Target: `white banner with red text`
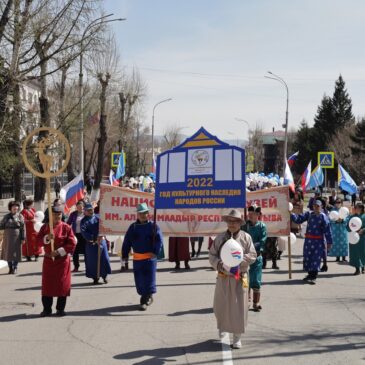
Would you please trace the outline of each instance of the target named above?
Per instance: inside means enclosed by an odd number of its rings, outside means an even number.
[[[142,192],[141,191],[101,184],[100,193],[100,220],[99,233],[103,235],[124,235],[130,225],[137,220],[136,208],[138,204],[145,203],[151,208],[150,215],[150,219],[153,220],[154,198],[154,194]],[[164,209],[156,211],[156,221],[163,233],[169,236],[214,236],[226,230],[226,224],[222,220],[222,215],[228,213],[230,209],[188,209],[174,210]],[[284,186],[251,192],[247,192],[246,197],[247,207],[254,205],[261,206],[262,210],[262,220],[267,226],[268,234],[270,237],[290,235],[289,190],[288,186]],[[239,210],[244,214],[244,209]]]

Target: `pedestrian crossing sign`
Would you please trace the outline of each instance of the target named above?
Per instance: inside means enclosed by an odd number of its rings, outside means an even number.
[[[111,167],[117,168],[119,163],[119,159],[121,154],[120,152],[112,152],[111,157]]]
[[[323,168],[334,168],[334,152],[318,152],[318,164]]]

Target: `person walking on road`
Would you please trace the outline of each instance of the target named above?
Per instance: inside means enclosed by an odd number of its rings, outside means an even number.
[[[45,252],[42,271],[42,298],[43,310],[39,316],[43,317],[51,316],[52,312],[53,297],[57,297],[56,315],[60,316],[64,316],[67,296],[70,296],[71,282],[71,262],[70,258],[76,246],[76,239],[70,226],[62,221],[62,208],[58,206],[52,206],[53,224],[53,237],[50,235],[50,228],[48,223],[43,225],[38,233],[37,240],[39,246],[44,247]],[[52,251],[50,241],[53,238],[54,238],[54,251]]]
[[[189,260],[190,262],[191,258],[189,250],[189,237],[169,237],[169,262],[175,262],[175,270],[180,270],[180,261],[184,262],[185,269],[188,270],[190,269]]]
[[[67,222],[72,228],[75,235],[77,239],[77,243],[76,248],[73,255],[73,261],[74,267],[73,272],[78,272],[80,264],[79,261],[79,254],[85,255],[85,240],[81,233],[81,222],[84,217],[84,200],[79,200],[76,205],[76,210],[71,213],[69,217]]]
[[[34,227],[35,219],[35,210],[33,207],[33,203],[34,203],[33,199],[26,199],[23,204],[25,208],[21,212],[22,217],[23,215],[25,225],[26,237],[25,243],[22,246],[22,256],[26,257],[27,261],[31,261],[31,257],[34,256],[37,262],[38,258],[42,253],[42,248],[37,245],[37,232]]]
[[[350,244],[349,255],[349,264],[354,267],[355,267],[355,271],[354,275],[360,275],[360,269],[363,274],[365,273],[365,223],[364,204],[358,202],[355,207],[355,214],[348,217],[348,223],[352,217],[358,217],[362,220],[362,224],[361,228],[358,232],[360,239],[356,244]],[[349,230],[349,228],[346,229]]]
[[[340,219],[330,222],[333,239],[333,243],[331,249],[327,255],[331,257],[336,257],[336,262],[339,262],[341,257],[343,262],[345,262],[346,258],[349,254],[349,246],[347,229],[347,225],[348,219],[344,220]],[[334,207],[331,211],[339,211],[343,204],[341,198],[337,197],[337,199],[334,203]]]
[[[145,311],[149,305],[153,303],[153,296],[156,292],[156,283],[157,257],[161,250],[163,243],[163,237],[159,227],[155,223],[148,220],[149,209],[146,203],[142,203],[137,206],[137,221],[129,226],[122,245],[122,258],[123,262],[122,271],[128,270],[128,260],[132,249],[133,251],[133,264],[134,278],[137,292],[140,296],[140,310]]]
[[[250,266],[249,273],[249,286],[253,293],[253,310],[257,312],[261,311],[262,307],[260,303],[261,294],[262,278],[263,258],[263,254],[265,250],[265,246],[267,238],[267,229],[265,224],[259,220],[261,213],[261,207],[251,206],[248,209],[248,221],[240,228],[244,231],[250,235],[254,243],[257,255],[256,261]]]
[[[11,201],[8,205],[9,213],[5,215],[0,223],[0,230],[4,230],[3,243],[0,259],[4,260],[8,262],[9,271],[8,274],[16,274],[17,270],[18,262],[21,261],[21,246],[25,241],[25,229],[23,216],[19,213],[20,203],[15,201]]]
[[[333,239],[329,221],[327,216],[321,211],[322,203],[320,200],[316,200],[313,205],[313,212],[309,211],[298,215],[291,213],[291,220],[299,224],[307,221],[307,227],[303,250],[303,268],[308,274],[303,280],[313,285],[316,283],[316,279],[320,268],[321,260],[327,252],[324,251],[331,249]]]
[[[107,246],[105,238],[103,236],[99,236],[99,217],[94,214],[94,209],[91,203],[86,203],[84,206],[84,217],[81,221],[80,226],[80,230],[82,235],[85,240],[85,259],[86,277],[93,279],[94,286],[98,284],[101,276],[106,285],[108,282],[107,277],[111,272],[110,260]],[[98,267],[100,268],[98,273]]]
[[[240,228],[243,222],[241,214],[238,210],[233,209],[230,213],[222,217],[227,224],[227,230],[216,237],[211,246],[209,252],[209,261],[213,268],[218,272],[214,296],[214,303],[213,307],[219,333],[221,339],[225,337],[228,333],[233,333],[233,341],[232,348],[238,349],[242,347],[241,340],[242,333],[244,333],[247,325],[248,313],[248,290],[247,273],[249,266],[255,262],[256,258],[256,251],[250,235],[244,232]],[[225,265],[222,260],[220,254],[223,245],[231,238],[235,240],[242,246],[243,252],[243,260],[239,266],[231,268]]]

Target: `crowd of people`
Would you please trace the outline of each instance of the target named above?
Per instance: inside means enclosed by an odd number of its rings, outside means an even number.
[[[73,212],[67,218],[63,212],[63,205],[61,199],[57,198],[53,201],[51,213],[47,209],[44,213],[43,225],[38,232],[35,227],[37,221],[32,199],[26,199],[20,212],[20,203],[13,201],[9,203],[9,213],[5,215],[0,223],[0,229],[4,231],[1,259],[8,261],[9,274],[16,274],[22,255],[27,261],[36,260],[44,253],[42,276],[42,297],[43,309],[41,316],[50,316],[52,312],[53,297],[57,297],[56,313],[59,317],[65,315],[66,298],[70,295],[71,283],[71,256],[73,263],[73,272],[80,272],[80,255],[84,255],[86,277],[92,279],[92,284],[98,285],[101,279],[106,285],[111,271],[109,254],[110,244],[99,232],[98,206],[83,200],[78,201]],[[278,238],[268,236],[266,225],[261,219],[262,209],[258,206],[250,206],[246,222],[238,210],[233,210],[221,218],[227,225],[227,231],[209,240],[209,262],[217,272],[217,279],[214,300],[214,310],[220,337],[232,332],[233,336],[233,348],[241,348],[241,336],[245,329],[250,300],[252,303],[252,310],[258,312],[262,310],[261,298],[262,294],[262,275],[268,260],[272,260],[272,269],[278,269],[277,262],[282,252]],[[303,193],[299,190],[292,195],[293,210],[291,214],[292,231],[298,235],[302,234],[302,223],[307,222],[303,251],[303,269],[307,274],[303,281],[315,285],[319,272],[328,270],[327,257],[335,257],[337,262],[341,260],[345,263],[349,256],[349,264],[355,268],[355,276],[365,272],[365,216],[363,203],[356,203],[353,213],[344,218],[330,219],[331,212],[340,210],[343,205],[343,201],[334,189],[329,198],[323,196],[317,191],[308,203],[308,210],[304,212]],[[133,256],[133,270],[136,289],[140,299],[140,310],[146,310],[153,302],[153,296],[156,292],[156,273],[158,260],[164,257],[163,240],[162,233],[157,224],[149,220],[149,207],[143,202],[137,206],[137,219],[129,228],[125,235],[121,250],[121,273],[129,270],[129,259]],[[180,270],[181,260],[186,270],[190,269],[189,262],[192,258],[200,256],[204,237],[169,237],[169,261],[175,263],[175,270]],[[221,248],[231,237],[241,245],[244,253],[242,262],[238,266],[230,267],[223,262],[220,256]],[[361,218],[362,226],[358,232],[360,239],[357,244],[348,244],[349,221],[354,217]],[[140,188],[140,184],[130,179],[128,185],[131,189]],[[53,235],[48,224],[52,213]]]

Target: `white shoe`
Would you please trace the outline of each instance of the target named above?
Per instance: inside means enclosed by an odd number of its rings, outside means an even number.
[[[222,339],[227,335],[227,332],[219,331],[218,330],[219,338]]]
[[[234,334],[233,337],[233,341],[232,348],[235,349],[241,349],[242,347],[241,339],[241,335],[239,334]]]

